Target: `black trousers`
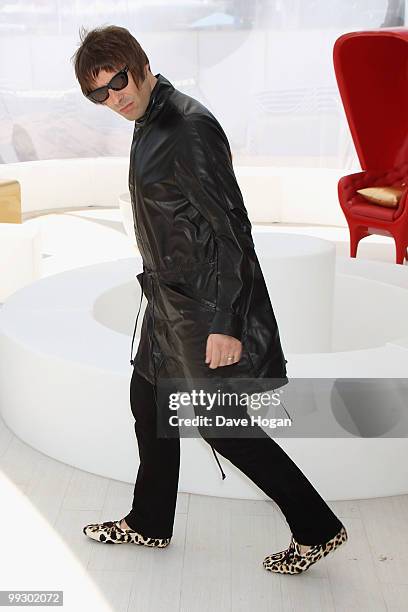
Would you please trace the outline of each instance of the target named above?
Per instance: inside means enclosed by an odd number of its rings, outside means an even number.
[[[236,466],[279,506],[296,540],[303,545],[321,544],[332,538],[342,528],[342,523],[336,516],[303,473],[281,447],[259,427],[259,438],[249,437],[229,438],[203,437],[220,454]],[[172,536],[178,488],[180,457],[180,437],[164,438],[157,437],[156,408],[153,385],[133,369],[130,387],[130,399],[139,451],[140,463],[134,489],[132,509],[124,518],[129,526],[146,537],[167,538]]]

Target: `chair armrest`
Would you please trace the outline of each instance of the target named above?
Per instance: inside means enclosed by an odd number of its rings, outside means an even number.
[[[338,196],[341,204],[346,207],[351,207],[353,198],[356,196],[356,190],[369,185],[372,181],[372,173],[364,171],[341,177],[338,183]],[[357,197],[362,197],[357,194]]]

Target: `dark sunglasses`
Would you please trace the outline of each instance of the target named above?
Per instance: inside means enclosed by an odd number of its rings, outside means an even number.
[[[124,88],[128,85],[128,66],[125,66],[121,71],[114,75],[107,85],[98,88],[90,92],[86,97],[95,103],[102,103],[108,99],[109,95],[109,89],[116,91],[122,90]]]

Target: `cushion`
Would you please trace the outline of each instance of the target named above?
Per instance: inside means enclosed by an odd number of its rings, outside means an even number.
[[[378,205],[390,207],[397,207],[400,199],[404,190],[404,187],[389,187],[386,186],[382,187],[370,187],[357,190],[357,192],[370,202]]]
[[[9,179],[0,179],[0,223],[15,223],[22,224],[21,207],[21,197],[20,184],[17,180]]]

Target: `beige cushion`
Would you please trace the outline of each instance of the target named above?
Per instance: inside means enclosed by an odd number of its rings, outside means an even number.
[[[391,207],[397,207],[402,194],[404,190],[404,187],[386,187],[373,187],[365,188],[357,190],[357,192],[372,203],[384,206]]]
[[[21,198],[20,185],[17,180],[9,179],[0,180],[0,223],[22,223],[21,212]]]

